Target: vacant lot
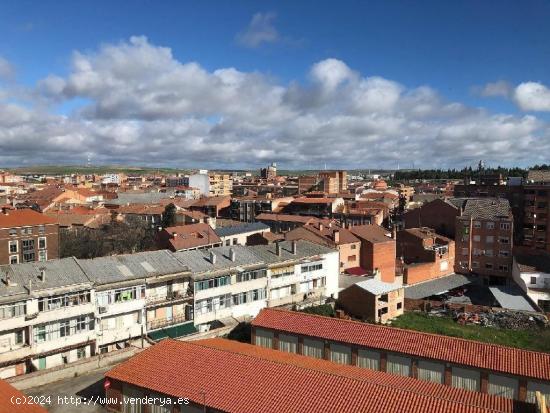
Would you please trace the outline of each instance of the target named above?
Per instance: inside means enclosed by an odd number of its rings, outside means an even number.
[[[430,316],[424,313],[408,312],[392,321],[392,326],[402,328],[456,337],[480,341],[489,343],[502,345],[537,351],[550,352],[550,329],[521,330],[523,331],[477,326],[479,325],[461,325],[456,322],[450,317],[440,317]]]

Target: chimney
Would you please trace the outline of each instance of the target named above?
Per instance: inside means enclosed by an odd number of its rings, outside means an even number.
[[[281,256],[281,246],[279,241],[277,241],[276,244],[276,254],[277,256]]]
[[[40,274],[39,277],[40,281],[45,282],[46,278],[46,268],[44,267],[40,267],[39,270],[40,270]]]
[[[337,245],[340,241],[340,232],[339,230],[335,230],[333,234],[334,241]]]
[[[236,252],[234,248],[230,248],[229,251],[229,257],[232,262],[235,262],[236,256]]]
[[[177,232],[172,232],[172,234],[171,234],[173,239],[175,239],[177,236]]]
[[[319,223],[319,231],[323,231],[323,224],[321,223]]]
[[[9,208],[7,207],[2,207],[2,213],[5,215],[9,215]]]
[[[214,266],[216,263],[216,257],[217,259],[216,255],[214,251],[210,251],[210,261]]]
[[[293,255],[296,255],[297,251],[297,240],[293,240],[291,246],[291,250]]]

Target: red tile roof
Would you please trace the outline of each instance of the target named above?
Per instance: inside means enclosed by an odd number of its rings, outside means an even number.
[[[358,345],[378,349],[469,366],[508,374],[545,380],[550,380],[550,354],[524,350],[445,336],[358,322],[277,309],[263,309],[252,323],[255,327],[261,327]]]
[[[200,405],[205,401],[207,406],[220,411],[253,413],[286,412],[360,412],[371,413],[434,412],[438,413],[457,412],[512,412],[519,407],[525,412],[535,411],[532,406],[495,396],[457,389],[450,387],[356,367],[339,365],[331,362],[277,351],[218,338],[191,342],[183,342],[167,339],[135,356],[106,373],[106,377],[175,397],[186,397]]]
[[[214,244],[221,243],[221,239],[207,223],[197,223],[196,224],[192,224],[170,227],[165,228],[159,235],[164,237],[175,251],[187,249]]]
[[[10,228],[28,226],[51,224],[57,224],[56,220],[43,214],[30,209],[22,209],[20,210],[11,210],[6,212],[8,214],[0,213],[0,228]]]
[[[353,226],[349,228],[352,233],[359,238],[369,241],[373,243],[394,242],[396,241],[387,235],[391,233],[379,225],[371,224],[373,225],[363,225]]]
[[[0,380],[0,413],[47,413],[46,409],[36,404],[31,404],[27,403],[17,404],[16,401],[22,401],[26,397],[23,393],[16,389],[4,380]]]

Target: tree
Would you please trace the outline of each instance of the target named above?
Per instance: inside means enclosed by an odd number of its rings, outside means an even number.
[[[176,208],[174,204],[170,202],[165,208],[162,219],[162,224],[163,228],[171,227],[176,225]]]

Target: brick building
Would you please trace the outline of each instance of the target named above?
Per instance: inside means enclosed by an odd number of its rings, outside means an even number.
[[[402,259],[403,269],[403,284],[412,284],[452,274],[454,273],[455,257],[455,242],[449,238],[441,236],[436,233],[432,229],[423,227],[424,228],[413,228],[402,230],[397,233],[397,255],[398,259]]]
[[[404,215],[404,220],[405,228],[411,228],[428,227],[434,229],[437,233],[451,238],[455,238],[455,228],[456,218],[461,215],[464,199],[456,198],[450,198],[448,199],[438,199],[428,202],[417,208],[407,211]]]
[[[484,277],[487,284],[507,285],[512,273],[513,217],[509,203],[506,199],[490,198],[470,199],[466,200],[463,214],[456,219],[456,230],[455,247],[456,251],[455,272],[466,274],[470,273]]]
[[[0,214],[0,264],[14,264],[26,262],[41,261],[58,258],[59,254],[59,226],[56,220],[30,209],[15,210],[4,208]]]
[[[339,250],[340,270],[342,272],[349,268],[360,267],[360,253],[361,241],[349,229],[343,228],[338,225],[331,223],[326,225],[321,222],[318,222],[298,227],[284,234],[286,240],[292,240],[303,239],[335,249]]]
[[[402,284],[397,282],[391,283],[382,282],[376,279],[368,279],[354,284],[339,292],[338,299],[338,305],[342,308],[349,314],[360,319],[373,321],[378,323],[384,323],[404,313],[404,290]]]
[[[392,283],[395,279],[396,263],[396,243],[389,232],[383,228],[377,225],[363,225],[359,226],[353,226],[349,228],[354,235],[361,240],[360,266],[370,275],[379,276],[380,281]]]

